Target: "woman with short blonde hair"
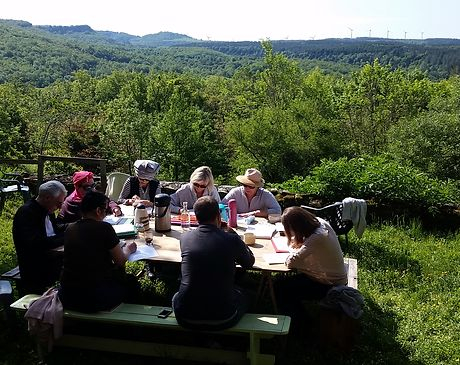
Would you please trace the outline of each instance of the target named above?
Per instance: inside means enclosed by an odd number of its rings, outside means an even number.
[[[171,195],[171,213],[179,213],[185,201],[187,204],[190,211],[197,199],[203,196],[210,196],[220,202],[220,197],[216,187],[214,184],[214,178],[211,169],[207,166],[200,166],[192,172],[189,183],[182,185],[176,192]]]

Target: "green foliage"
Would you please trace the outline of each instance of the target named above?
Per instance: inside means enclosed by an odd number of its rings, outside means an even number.
[[[383,66],[375,59],[373,64],[367,64],[361,70],[354,72],[350,81],[345,86],[344,92],[340,97],[345,131],[350,140],[349,148],[351,147],[355,155],[364,154],[377,154],[382,152],[387,144],[388,130],[403,117],[411,117],[423,110],[427,109],[431,95],[430,90],[431,84],[421,73],[405,73],[400,70],[392,71],[389,66]]]
[[[413,119],[403,120],[392,128],[390,135],[391,141],[388,148],[390,153],[402,161],[409,161],[420,170],[428,173],[433,176],[444,179],[459,179],[460,175],[460,151],[458,147],[460,144],[460,117],[459,113],[427,112]]]
[[[460,204],[460,191],[455,183],[445,182],[431,178],[426,174],[415,168],[395,161],[383,156],[346,159],[342,158],[335,161],[331,160],[322,160],[321,165],[313,169],[310,175],[303,178],[297,177],[280,185],[279,187],[287,190],[305,193],[322,197],[328,201],[339,201],[348,196],[352,196],[383,203],[404,204],[408,206],[418,206],[422,207],[439,206],[446,204]]]

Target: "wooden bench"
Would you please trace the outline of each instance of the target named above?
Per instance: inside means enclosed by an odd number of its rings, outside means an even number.
[[[220,363],[239,364],[274,364],[276,355],[260,353],[260,340],[273,338],[275,336],[288,334],[291,320],[289,316],[279,315],[271,315],[247,313],[235,327],[222,331],[211,332],[220,335],[244,335],[248,337],[249,341],[248,351],[241,351],[168,344],[145,341],[97,337],[75,334],[66,334],[64,328],[64,336],[54,345],[96,350],[107,351],[149,356],[164,357],[200,361],[211,361]],[[175,318],[174,313],[165,319],[158,318],[157,315],[164,307],[122,303],[110,312],[99,312],[90,314],[73,311],[64,311],[64,318],[74,321],[119,325],[140,326],[146,328],[193,332],[180,327]],[[21,311],[25,311],[31,302],[39,297],[38,295],[27,295],[11,304],[11,308]]]
[[[346,267],[348,280],[348,286],[354,288],[354,289],[358,289],[358,271],[357,273],[358,268],[357,259],[349,258],[344,258],[344,262]]]

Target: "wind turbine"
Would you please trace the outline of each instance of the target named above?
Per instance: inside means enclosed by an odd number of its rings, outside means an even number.
[[[387,28],[387,40],[389,38],[389,34],[390,32]]]
[[[371,38],[371,29],[369,29],[369,38]]]
[[[349,27],[348,28],[350,31],[350,38],[353,38],[353,29]]]
[[[424,37],[423,39],[424,36],[424,32],[422,30],[421,34],[421,38],[423,41]]]
[[[404,39],[406,39],[407,33],[407,31],[404,31]]]

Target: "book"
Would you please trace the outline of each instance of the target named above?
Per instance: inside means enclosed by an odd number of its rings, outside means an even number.
[[[114,229],[118,237],[125,237],[134,236],[138,233],[137,232],[133,224],[127,224],[129,223],[125,224],[117,224],[112,226]]]
[[[275,252],[280,253],[284,253],[289,252],[287,237],[285,236],[276,235],[271,238],[271,242]]]

